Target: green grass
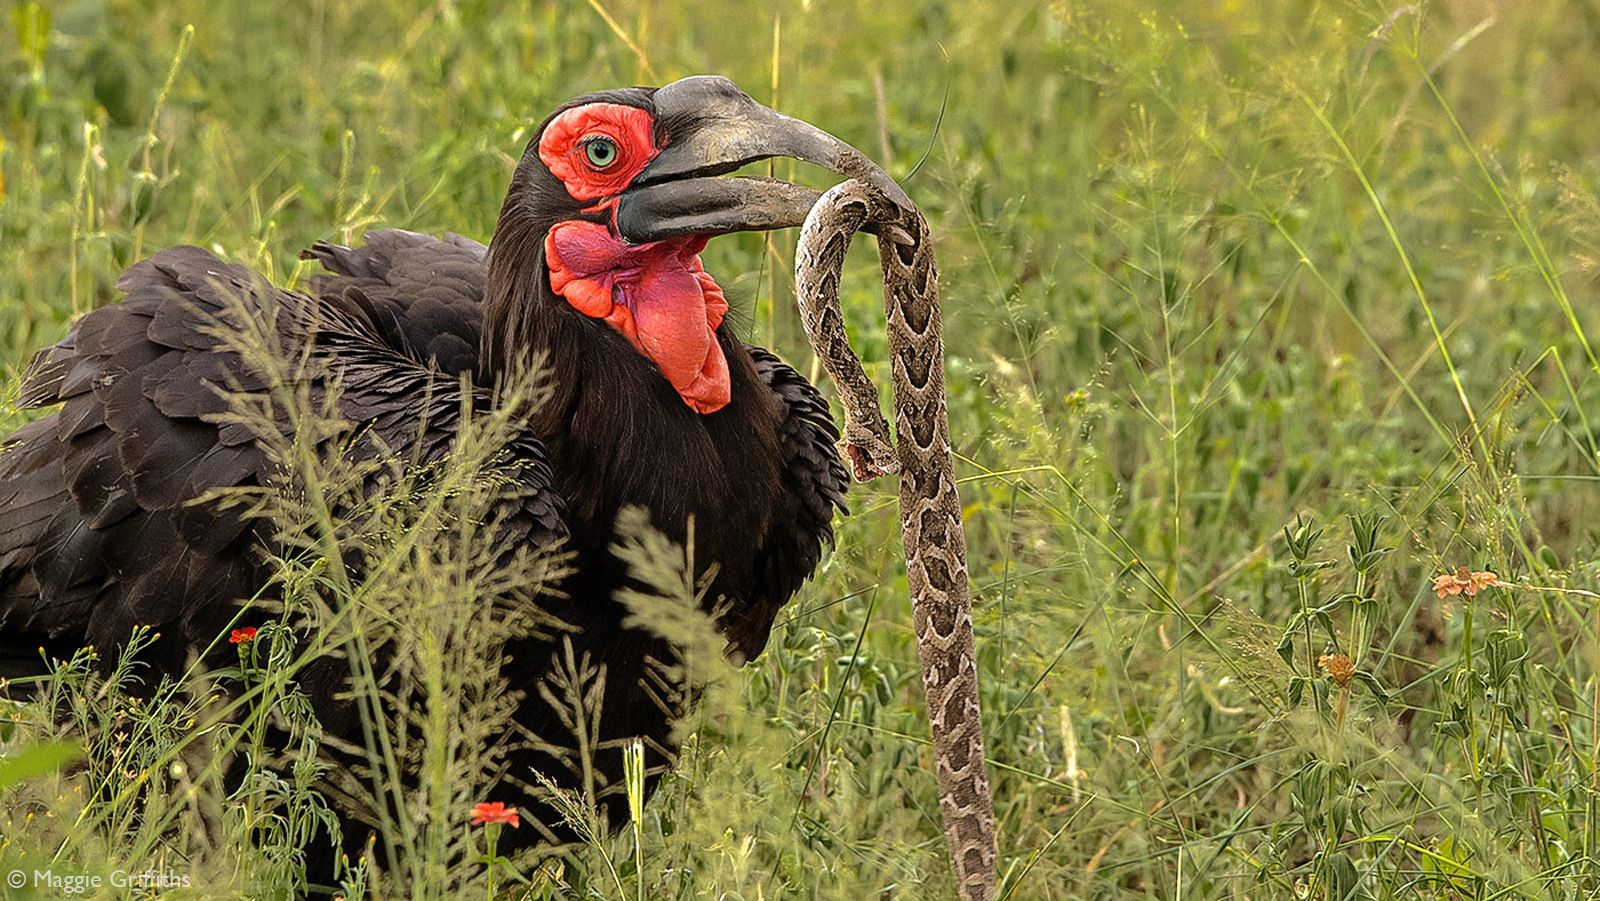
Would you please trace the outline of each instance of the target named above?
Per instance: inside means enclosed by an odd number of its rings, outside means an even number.
[[[0,36],[0,396],[14,397],[21,365],[80,312],[115,301],[119,269],[169,243],[196,242],[294,285],[308,273],[299,248],[383,225],[488,238],[513,160],[546,110],[582,91],[711,71],[887,161],[930,217],[942,271],[953,439],[960,459],[1005,898],[1600,898],[1600,369],[1595,308],[1600,248],[1600,13],[1593,4],[1117,3],[726,4],[641,2],[276,4],[76,0],[43,6],[11,2]],[[645,809],[642,826],[528,875],[531,898],[917,898],[949,895],[891,485],[859,487],[832,556],[786,612],[764,657],[710,682],[678,771]],[[227,817],[214,778],[183,781],[172,769],[187,729],[178,697],[136,733],[151,784],[195,786],[182,803],[96,797],[82,768],[59,775],[41,725],[0,730],[0,871],[44,860],[71,874],[165,864],[194,877],[189,897],[251,896],[282,838]],[[744,307],[751,335],[807,370],[811,359],[792,305],[792,234],[720,238],[705,262]],[[862,249],[846,274],[846,312],[868,371],[887,372],[876,268]],[[448,836],[416,836],[418,885],[486,890],[481,862],[437,873],[465,831],[466,808]],[[125,711],[65,697],[86,680],[66,674],[58,688],[84,734],[116,733]],[[1509,587],[1436,598],[1433,577],[1460,569],[1494,571]],[[279,810],[314,816],[315,795],[283,784]],[[1318,659],[1350,655],[1359,675],[1341,688]]]

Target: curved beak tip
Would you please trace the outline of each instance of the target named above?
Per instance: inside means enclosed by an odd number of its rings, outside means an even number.
[[[645,222],[646,214],[668,214],[667,230],[716,225],[721,231],[762,230],[800,225],[819,193],[792,185],[787,193],[771,187],[728,188],[709,185],[710,177],[725,175],[752,161],[781,156],[819,165],[841,175],[868,183],[901,210],[914,214],[916,205],[887,173],[859,150],[816,126],[762,106],[721,76],[693,76],[661,87],[653,97],[657,122],[667,132],[666,146],[638,176],[628,194],[656,190],[649,203],[634,203],[631,221],[636,235],[662,232],[662,224]],[[757,205],[741,213],[728,207],[735,202]],[[685,186],[672,192],[662,190],[677,182]]]

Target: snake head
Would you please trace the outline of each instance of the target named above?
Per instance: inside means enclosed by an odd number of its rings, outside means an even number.
[[[862,441],[851,440],[847,423],[847,436],[838,442],[837,447],[842,457],[849,461],[854,481],[864,483],[885,475],[895,474],[900,471],[899,461],[892,446],[870,434]]]
[[[865,483],[881,476],[889,474],[885,469],[874,464],[869,453],[863,448],[857,445],[846,443],[841,443],[841,453],[850,461],[852,474],[855,481]]]

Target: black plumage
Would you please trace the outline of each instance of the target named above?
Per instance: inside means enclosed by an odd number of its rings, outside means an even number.
[[[267,315],[285,352],[310,347],[286,376],[319,404],[335,382],[343,433],[327,437],[355,457],[391,454],[421,465],[447,454],[464,408],[489,409],[507,375],[538,360],[547,366],[549,394],[512,447],[517,491],[507,493],[501,539],[513,545],[570,549],[573,569],[556,594],[524,599],[573,627],[572,642],[609,672],[596,765],[608,815],[621,822],[621,738],[642,736],[650,765],[669,763],[681,704],[660,700],[682,686],[662,685],[648,661],[670,659],[674,650],[653,633],[623,626],[624,610],[613,594],[627,582],[611,551],[618,511],[637,505],[668,538],[683,542],[692,520],[696,568],[715,573],[707,603],[716,601],[730,656],[743,661],[762,652],[777,612],[816,567],[847,486],[826,401],[800,375],[766,350],[747,346],[724,324],[714,334],[727,363],[730,400],[710,414],[692,409],[652,361],[605,321],[581,313],[551,289],[544,241],[553,224],[574,219],[616,226],[615,210],[580,198],[541,160],[537,133],[517,169],[490,248],[452,234],[443,239],[400,231],[373,231],[356,250],[320,242],[305,253],[326,268],[303,294],[272,287],[260,277],[191,246],[169,249],[130,268],[118,283],[123,301],[80,318],[65,339],[35,356],[25,375],[18,406],[59,409],[10,436],[0,457],[0,675],[14,674],[41,644],[59,653],[84,644],[116,649],[142,624],[163,635],[146,655],[160,671],[180,672],[193,649],[211,647],[266,576],[261,559],[273,536],[269,525],[204,497],[218,488],[276,486],[283,476],[250,429],[228,418],[229,396],[257,397],[267,406],[280,383],[220,336],[246,311]],[[702,94],[721,104],[738,91],[721,79],[690,79],[660,91],[633,89],[580,97],[557,112],[597,103],[634,107],[652,115],[658,168],[702,129],[739,127],[754,102],[731,112],[707,101],[707,115],[688,115]],[[535,689],[560,645],[548,633],[511,639],[506,648],[511,684],[524,692],[515,717],[520,727],[541,737],[563,734],[557,715]],[[531,786],[535,769],[570,787],[577,767],[567,747],[519,750],[507,763],[508,780]],[[340,681],[322,668],[307,689],[329,735],[359,741]],[[751,211],[747,223],[716,230],[794,225],[799,209]],[[701,159],[684,171],[705,181],[743,161],[731,157]],[[507,833],[507,841],[564,838],[558,829]],[[645,168],[628,187],[646,191],[654,168]],[[686,232],[676,220],[658,224],[664,235]],[[555,823],[534,800],[524,810]]]

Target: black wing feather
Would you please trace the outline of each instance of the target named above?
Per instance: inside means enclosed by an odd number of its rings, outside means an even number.
[[[225,392],[265,392],[270,383],[219,337],[219,327],[238,322],[239,304],[271,315],[285,348],[313,343],[313,369],[302,376],[322,391],[319,372],[338,370],[342,415],[356,427],[352,453],[394,453],[428,462],[447,453],[463,408],[462,386],[401,353],[414,340],[405,336],[403,303],[384,325],[364,306],[339,297],[315,298],[276,289],[240,267],[227,265],[197,248],[180,246],[133,266],[119,282],[126,300],[80,318],[65,340],[38,353],[27,369],[18,405],[29,409],[61,404],[61,410],[12,434],[0,455],[0,660],[26,659],[42,638],[116,647],[142,624],[205,647],[262,578],[259,561],[268,529],[204,497],[218,488],[274,485],[282,478],[248,426],[220,419],[231,408]],[[542,446],[530,436],[517,443],[519,491],[507,518],[508,539],[537,546],[565,536],[562,500],[552,491]],[[428,346],[424,329],[411,327],[416,345]],[[471,401],[481,408],[489,397],[479,392]],[[467,330],[479,327],[475,311]]]
[[[320,296],[354,295],[373,309],[376,322],[389,345],[452,376],[476,369],[481,333],[481,306],[487,269],[485,245],[451,233],[444,238],[398,230],[379,230],[364,234],[365,246],[355,250],[319,241],[301,257],[318,260],[331,274],[311,277],[310,288]]]
[[[776,614],[814,571],[821,558],[823,545],[833,543],[833,511],[848,515],[845,497],[850,483],[835,446],[839,436],[826,401],[812,384],[771,352],[758,346],[746,345],[759,376],[769,386],[781,409],[779,435],[782,460],[780,505],[756,557],[756,589],[724,622],[730,642],[747,660],[756,657],[766,645]]]

